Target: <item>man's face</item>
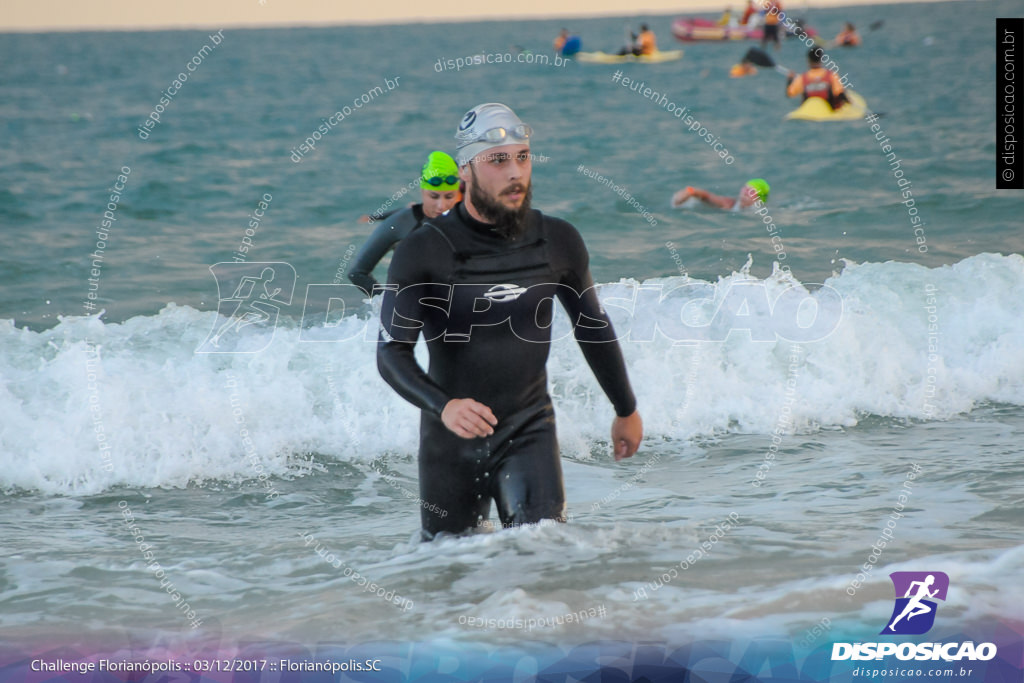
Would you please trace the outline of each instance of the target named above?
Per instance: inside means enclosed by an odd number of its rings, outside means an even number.
[[[526,231],[532,191],[530,183],[531,159],[528,145],[512,144],[493,148],[477,155],[471,162],[460,169],[460,175],[467,185],[467,207],[475,217],[493,226],[494,231],[505,238],[515,239]]]
[[[477,155],[471,162],[460,169],[460,176],[467,184],[470,196],[470,202],[478,212],[482,207],[476,206],[471,195],[486,197],[490,203],[496,203],[509,210],[514,211],[520,209],[526,199],[531,180],[532,162],[528,146],[524,144],[510,144],[489,149]]]

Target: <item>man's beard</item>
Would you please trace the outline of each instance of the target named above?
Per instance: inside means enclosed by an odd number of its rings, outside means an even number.
[[[527,218],[531,208],[532,184],[525,186],[518,182],[503,189],[502,193],[510,191],[517,191],[524,192],[522,203],[517,209],[510,209],[495,199],[492,199],[480,189],[476,177],[475,171],[471,170],[474,181],[470,188],[470,198],[473,206],[485,220],[491,224],[494,231],[504,238],[509,239],[515,239],[521,236],[528,229]]]

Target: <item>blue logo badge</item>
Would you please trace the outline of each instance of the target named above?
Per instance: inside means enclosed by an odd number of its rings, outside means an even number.
[[[893,611],[887,626],[879,634],[892,635],[922,635],[931,629],[935,620],[937,604],[932,598],[945,601],[949,585],[949,578],[945,573],[936,571],[928,572],[896,572],[889,574],[894,586],[896,598]]]

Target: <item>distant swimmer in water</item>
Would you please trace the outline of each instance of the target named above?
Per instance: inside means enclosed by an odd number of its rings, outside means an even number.
[[[581,48],[581,39],[577,36],[571,35],[568,29],[563,28],[560,33],[556,38],[553,45],[554,51],[558,54],[566,56],[572,56],[579,52]]]
[[[531,208],[532,130],[506,105],[486,102],[465,113],[456,131],[458,171],[467,188],[467,198],[442,217],[427,220],[397,246],[388,274],[389,293],[383,298],[377,360],[382,377],[396,392],[421,410],[418,460],[423,538],[428,541],[441,531],[456,534],[472,530],[488,518],[492,499],[504,528],[548,520],[565,521],[565,497],[554,415],[546,373],[555,298],[562,303],[586,361],[615,409],[610,438],[616,461],[633,456],[642,441],[642,424],[615,331],[598,298],[589,269],[589,256],[579,232],[570,224]],[[415,358],[414,347],[422,332],[430,360],[425,372]]]
[[[808,54],[808,60],[809,70],[799,75],[789,72],[787,83],[787,97],[802,96],[804,100],[813,97],[823,98],[835,110],[843,106],[848,100],[839,76],[831,70],[822,67],[822,60],[824,53],[821,47],[811,48]]]
[[[852,23],[846,22],[842,31],[836,37],[833,41],[833,45],[844,47],[855,47],[861,45],[862,40],[855,27]]]
[[[718,195],[705,190],[688,186],[675,194],[672,199],[672,208],[680,208],[690,200],[694,199],[714,207],[727,210],[744,210],[758,205],[767,201],[770,190],[768,183],[763,179],[757,178],[749,181],[741,188],[736,198]]]
[[[416,228],[426,219],[435,218],[446,212],[461,199],[458,169],[453,158],[442,151],[433,151],[421,171],[421,202],[396,212],[378,224],[370,236],[360,249],[349,271],[349,279],[371,296],[378,283],[372,275],[374,268],[389,250]]]

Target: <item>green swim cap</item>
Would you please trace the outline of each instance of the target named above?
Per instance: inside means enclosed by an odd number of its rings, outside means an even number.
[[[432,151],[428,157],[427,163],[423,166],[421,176],[421,188],[443,192],[458,190],[459,186],[458,169],[454,160],[450,155],[440,151]]]
[[[748,181],[746,184],[756,190],[762,202],[766,202],[770,192],[770,188],[768,184],[764,179],[757,178]]]

